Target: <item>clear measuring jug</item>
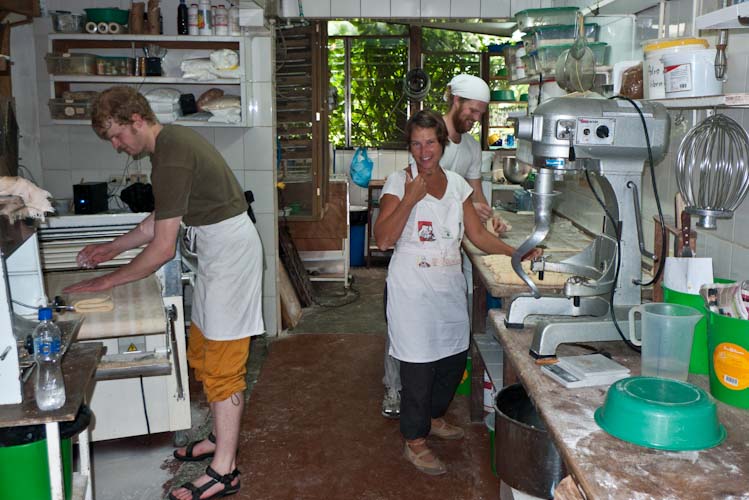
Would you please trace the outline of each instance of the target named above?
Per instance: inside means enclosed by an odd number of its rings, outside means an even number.
[[[665,303],[648,303],[632,307],[629,312],[629,335],[632,343],[641,347],[641,375],[674,379],[683,381],[687,380],[695,324],[704,317],[700,312],[693,308],[684,305]],[[639,332],[635,318],[638,313],[641,317]]]

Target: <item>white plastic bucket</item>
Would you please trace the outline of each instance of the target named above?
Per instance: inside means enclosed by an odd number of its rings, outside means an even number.
[[[522,47],[517,50],[514,60],[514,63],[511,69],[511,79],[514,80],[525,78],[526,74],[525,71],[525,67],[522,58],[526,53],[525,49]]]
[[[665,70],[661,57],[678,54],[689,53],[707,48],[707,41],[703,39],[690,38],[688,39],[665,39],[646,42],[644,46],[644,64],[643,68],[644,90],[644,98],[649,99],[662,99],[666,97],[665,82]]]
[[[723,82],[715,77],[714,65],[717,49],[702,49],[687,52],[665,55],[661,57],[664,68],[664,86],[666,98],[711,96],[721,94],[723,89]]]

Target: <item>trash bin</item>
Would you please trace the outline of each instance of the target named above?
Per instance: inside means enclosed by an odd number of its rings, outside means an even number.
[[[45,425],[31,425],[5,428],[0,429],[0,464],[0,482],[4,485],[2,498],[10,500],[47,500],[51,499]],[[72,438],[89,426],[93,412],[86,406],[82,405],[74,421],[60,422],[61,455],[62,459],[65,499],[70,500],[72,492]],[[23,478],[35,478],[29,480]]]
[[[350,236],[349,240],[350,266],[355,267],[360,267],[365,265],[365,245],[366,235],[367,213],[367,207],[355,205],[351,205],[349,212]]]

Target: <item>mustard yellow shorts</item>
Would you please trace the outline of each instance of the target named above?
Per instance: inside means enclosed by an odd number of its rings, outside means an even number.
[[[243,392],[246,388],[246,365],[250,350],[250,337],[235,340],[219,341],[207,339],[194,323],[190,327],[187,354],[188,364],[193,368],[196,379],[202,383],[205,394],[209,403],[224,401],[237,392]]]

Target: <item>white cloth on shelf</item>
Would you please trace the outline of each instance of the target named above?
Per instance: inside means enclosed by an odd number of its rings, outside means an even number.
[[[55,211],[50,202],[51,194],[47,191],[37,186],[32,182],[21,177],[4,176],[0,178],[0,196],[18,196],[23,200],[25,207],[6,214],[13,219],[28,217],[45,220],[45,213],[53,213]]]

